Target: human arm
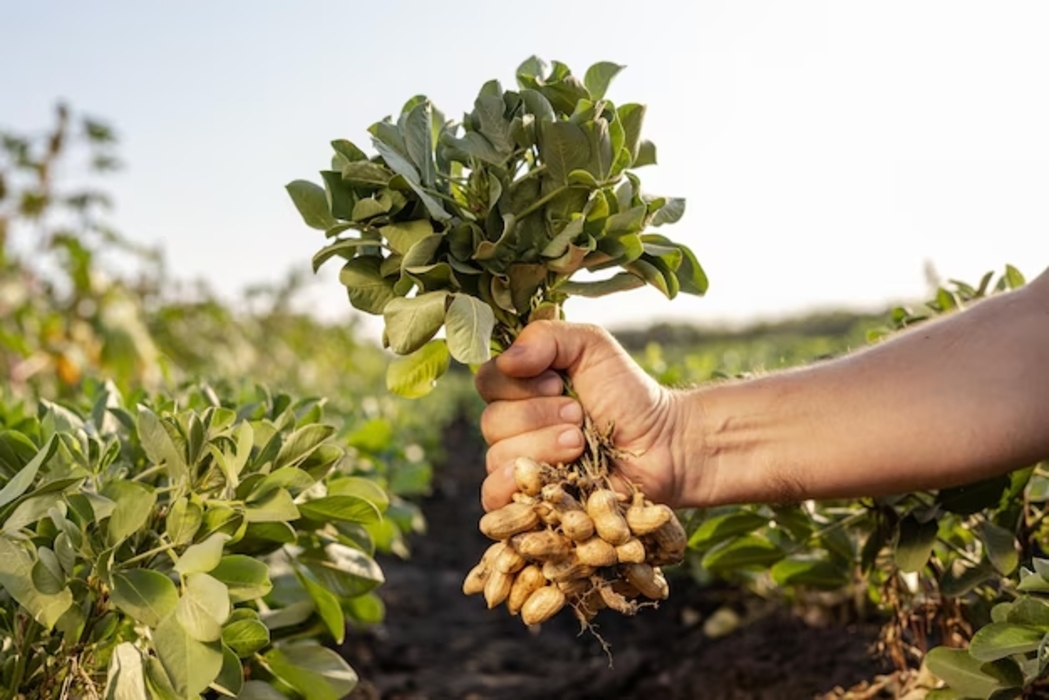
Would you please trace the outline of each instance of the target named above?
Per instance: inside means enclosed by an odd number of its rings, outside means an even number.
[[[518,453],[550,461],[568,461],[581,447],[557,442],[561,435],[577,435],[581,414],[571,415],[573,400],[552,394],[561,392],[552,368],[567,372],[581,401],[598,424],[615,420],[617,445],[640,455],[619,461],[617,466],[653,499],[679,506],[865,496],[958,485],[1027,465],[1049,455],[1049,271],[1018,291],[994,296],[960,312],[915,326],[877,345],[835,360],[752,379],[711,384],[684,392],[657,387],[607,334],[591,327],[549,323],[527,328],[512,350],[481,369],[476,382],[488,405],[481,426],[490,445],[483,499],[489,509],[505,502],[514,488],[506,467]]]

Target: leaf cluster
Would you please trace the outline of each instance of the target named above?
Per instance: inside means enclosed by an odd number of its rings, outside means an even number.
[[[42,401],[36,413],[4,405],[0,420],[0,697],[65,698],[70,691],[114,697],[173,699],[226,696],[251,698],[300,697],[310,700],[334,700],[350,693],[357,678],[340,656],[318,643],[325,638],[341,643],[347,623],[364,624],[382,619],[383,607],[372,591],[384,578],[373,557],[377,539],[384,537],[389,499],[383,486],[358,466],[354,450],[334,438],[336,427],[324,421],[322,402],[260,392],[253,401],[222,403],[208,387],[189,392],[181,399],[141,397],[128,403],[111,384],[102,388],[84,411]]]
[[[580,80],[563,62],[547,64],[534,56],[517,68],[515,90],[504,90],[497,80],[486,82],[462,121],[446,120],[424,95],[410,98],[395,120],[391,116],[370,126],[373,157],[347,140],[334,140],[331,168],[321,172],[324,187],[304,180],[291,181],[286,189],[305,222],[331,239],[313,258],[314,270],[335,257],[343,260],[340,277],[354,308],[385,317],[384,345],[405,358],[391,366],[388,388],[409,397],[426,393],[452,360],[475,365],[489,358],[492,346],[505,347],[529,320],[560,317],[562,303],[571,296],[597,297],[650,284],[671,299],[681,292],[702,295],[708,280],[691,249],[651,230],[678,221],[685,212],[684,199],[647,195],[635,170],[656,163],[656,146],[641,136],[646,106],[634,103],[616,105],[604,95],[621,66],[607,62],[595,63]],[[613,270],[606,278],[580,279],[577,275]],[[443,327],[446,338],[434,339]]]

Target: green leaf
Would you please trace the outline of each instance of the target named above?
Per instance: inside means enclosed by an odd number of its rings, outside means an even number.
[[[848,584],[850,580],[847,569],[826,560],[793,558],[780,561],[773,566],[770,573],[774,581],[780,586],[802,585],[827,590],[836,590]]]
[[[259,599],[269,594],[272,589],[272,585],[269,575],[269,568],[266,562],[244,555],[229,555],[221,558],[219,563],[209,574],[227,587],[230,600],[232,604]]]
[[[182,484],[188,477],[188,468],[183,455],[175,445],[160,419],[152,412],[145,408],[141,408],[138,413],[137,426],[138,435],[148,458],[153,464],[164,465],[173,484]]]
[[[1024,285],[1026,281],[1022,273],[1018,269],[1011,265],[1006,265],[1004,276],[1005,281],[1010,289],[1016,289]]]
[[[514,150],[514,143],[511,135],[510,122],[504,118],[505,103],[502,96],[490,95],[480,95],[474,102],[474,112],[480,124],[480,132],[504,159]]]
[[[108,521],[107,534],[109,544],[116,545],[143,529],[152,514],[157,497],[156,492],[151,488],[137,481],[112,481],[103,488],[103,495],[113,500],[116,505]]]
[[[623,148],[630,154],[630,165],[638,159],[641,140],[641,131],[646,109],[645,105],[637,104],[623,104],[616,111],[624,131],[624,141]]]
[[[900,522],[900,532],[895,551],[895,560],[898,567],[905,572],[916,572],[921,570],[927,562],[931,553],[936,540],[938,525],[935,519],[922,523],[911,513]]]
[[[1025,595],[1017,600],[1010,606],[1005,622],[1012,623],[1040,629],[1044,632],[1049,631],[1049,603],[1043,599]]]
[[[331,592],[311,578],[308,574],[304,574],[300,569],[296,567],[296,575],[314,603],[318,614],[332,636],[336,644],[342,644],[345,637],[345,618],[338,598]]]
[[[978,533],[985,546],[988,557],[996,569],[1003,575],[1009,575],[1019,566],[1019,555],[1018,546],[1013,533],[1001,527],[989,522],[983,522],[978,529]]]
[[[329,209],[327,196],[323,188],[311,182],[303,180],[296,180],[286,184],[286,189],[293,202],[307,226],[323,231],[337,224]]]
[[[376,507],[380,514],[386,511],[389,504],[389,495],[380,485],[370,478],[353,476],[334,479],[328,483],[328,496],[354,496],[365,499]]]
[[[445,221],[451,217],[440,202],[425,191],[420,182],[420,176],[414,165],[394,149],[381,141],[373,138],[374,145],[389,167],[396,173],[402,176],[408,185],[422,201],[431,217],[439,221]]]
[[[446,334],[449,352],[456,360],[464,364],[480,364],[486,362],[490,357],[491,338],[495,323],[494,313],[489,305],[467,294],[454,294],[445,318]]]
[[[203,509],[197,503],[190,501],[186,496],[174,502],[165,520],[165,530],[172,544],[180,545],[190,543],[203,522]]]
[[[359,248],[376,245],[376,241],[367,239],[355,239],[344,239],[338,240],[322,249],[315,254],[312,259],[312,269],[316,273],[324,263],[333,257],[338,256],[342,256],[348,258],[352,258]]]
[[[249,503],[245,511],[245,517],[248,523],[286,522],[296,520],[300,517],[299,512],[290,493],[285,488],[278,488],[269,491],[258,500]]]
[[[335,152],[343,156],[350,162],[365,161],[368,157],[363,151],[350,141],[343,139],[332,140],[330,144]]]
[[[998,680],[981,670],[983,662],[976,659],[966,650],[937,647],[926,653],[925,663],[929,670],[952,687],[971,697],[985,698],[999,686]]]
[[[324,551],[328,558],[323,560],[308,558],[301,559],[319,583],[337,595],[344,598],[356,597],[374,589],[385,580],[381,569],[374,559],[357,549],[332,543],[326,547]]]
[[[563,185],[568,183],[568,174],[574,170],[587,168],[590,160],[590,146],[587,136],[578,125],[567,121],[542,122],[540,132],[540,156],[547,167],[547,171],[555,184]]]
[[[297,429],[286,438],[280,448],[274,460],[273,472],[272,476],[276,476],[283,469],[295,467],[306,459],[326,440],[335,432],[334,426],[323,424],[309,424]]]
[[[592,99],[596,101],[603,98],[612,80],[625,66],[609,62],[598,62],[589,67],[584,76],[584,84]]]
[[[737,511],[714,516],[702,522],[691,535],[688,541],[688,547],[695,550],[704,550],[720,542],[738,535],[750,533],[759,528],[768,525],[769,518],[747,511]]]
[[[682,218],[685,212],[686,200],[682,198],[669,198],[666,202],[655,214],[651,222],[653,227],[676,223]]]
[[[1001,475],[971,484],[939,491],[935,502],[942,506],[944,510],[961,515],[969,515],[990,507],[998,503],[1003,493],[1010,483],[1009,475]]]
[[[424,100],[416,104],[407,115],[404,125],[405,146],[408,154],[420,174],[421,184],[430,187],[434,187],[436,176],[436,170],[434,162],[432,138],[433,132],[431,106],[428,100]]]
[[[354,690],[358,680],[357,675],[349,665],[333,651],[312,642],[302,642],[271,649],[264,657],[274,674],[304,696],[305,700],[340,700]]]
[[[210,572],[220,563],[224,547],[230,536],[224,533],[214,533],[202,542],[188,547],[175,564],[173,569],[183,576],[195,573],[203,573]]]
[[[38,547],[37,552],[38,559],[32,567],[31,576],[33,584],[39,592],[49,595],[59,594],[66,585],[66,576],[54,552],[46,547]]]
[[[162,666],[176,693],[181,697],[194,696],[200,693],[214,681],[222,668],[223,658],[221,643],[217,641],[204,643],[195,639],[182,627],[173,612],[162,620],[152,635],[153,645]]]
[[[781,549],[767,539],[754,535],[746,535],[737,539],[727,541],[720,544],[705,555],[701,563],[704,568],[716,573],[745,568],[769,566],[783,558],[785,554]]]
[[[370,189],[376,189],[387,186],[393,175],[391,171],[381,165],[367,161],[350,162],[342,168],[342,179],[354,185],[364,186]]]
[[[243,688],[244,682],[244,669],[236,653],[226,646],[222,645],[223,661],[221,669],[217,677],[213,682],[213,687],[220,689],[230,696],[237,696]]]
[[[18,470],[15,474],[0,491],[0,508],[12,502],[24,493],[33,482],[41,466],[53,456],[58,446],[56,435],[52,435],[44,446],[25,466]]]
[[[270,641],[269,629],[259,619],[242,619],[229,622],[222,630],[222,641],[241,658],[247,658],[267,645]]]
[[[677,245],[683,255],[680,267],[676,271],[680,286],[681,292],[701,296],[705,294],[709,285],[706,274],[692,251],[687,246]]]
[[[980,661],[992,661],[1016,654],[1021,654],[1038,649],[1044,635],[1042,631],[1036,628],[1007,622],[1003,623],[992,622],[976,632],[971,641],[969,653],[976,659]]]
[[[390,224],[379,229],[380,234],[388,241],[392,250],[397,253],[406,254],[418,241],[435,234],[431,220],[425,219]]]
[[[363,595],[344,601],[344,609],[347,615],[351,620],[359,625],[372,625],[381,623],[385,617],[385,606],[381,598],[372,591]]]
[[[942,575],[939,584],[942,595],[950,597],[959,597],[964,595],[986,581],[995,576],[995,571],[989,562],[983,561],[978,565],[974,566],[961,559],[956,559]]]
[[[131,569],[115,572],[112,577],[113,583],[111,594],[114,603],[124,612],[139,622],[149,627],[156,627],[164,617],[173,611],[178,601],[178,592],[173,582],[166,576],[160,572],[148,569]]]
[[[393,298],[383,310],[386,334],[390,349],[400,355],[410,354],[424,346],[437,332],[445,322],[445,310],[449,293],[445,291],[435,291],[421,294],[412,298]]]
[[[638,154],[634,160],[633,165],[634,168],[657,164],[657,150],[655,144],[650,141],[642,139],[639,144],[638,150]]]
[[[288,700],[287,696],[273,688],[271,685],[265,682],[256,680],[248,680],[244,685],[242,690],[237,696],[237,700]]]
[[[212,642],[220,639],[222,626],[229,617],[231,606],[229,594],[226,585],[205,573],[194,573],[186,576],[184,590],[176,606],[175,615],[179,623],[193,639],[203,642]]]
[[[408,398],[418,398],[429,394],[438,379],[446,373],[450,364],[450,355],[446,341],[441,338],[429,342],[417,351],[403,357],[395,358],[388,366],[386,377],[386,388],[395,394]]]
[[[336,495],[308,500],[297,505],[303,517],[323,522],[335,520],[364,523],[374,523],[382,519],[377,507],[365,499],[350,495]]]
[[[351,304],[356,308],[372,314],[380,314],[387,302],[396,297],[393,287],[393,282],[383,276],[380,269],[381,261],[379,257],[369,256],[355,258],[347,262],[340,271],[339,280],[347,289]]]
[[[34,587],[32,577],[33,559],[23,548],[11,542],[8,538],[0,536],[0,587],[32,615],[34,619],[50,631],[60,618],[73,604],[73,598],[69,588],[64,588],[60,593],[51,595],[42,593]]]
[[[617,292],[634,289],[645,285],[644,280],[632,274],[623,272],[604,280],[591,282],[580,282],[570,281],[557,286],[558,290],[570,296],[580,296],[590,298],[594,298]]]

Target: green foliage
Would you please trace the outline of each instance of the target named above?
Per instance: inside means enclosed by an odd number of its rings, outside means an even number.
[[[446,120],[423,95],[408,100],[398,117],[377,122],[369,129],[376,156],[370,157],[347,140],[334,141],[331,168],[321,172],[324,187],[300,179],[287,184],[287,192],[308,226],[323,231],[330,242],[314,256],[314,269],[335,257],[345,259],[339,276],[355,309],[385,317],[384,345],[402,356],[390,369],[388,389],[413,398],[429,391],[452,359],[474,366],[488,360],[492,348],[506,348],[525,324],[537,318],[560,318],[562,304],[570,295],[597,296],[650,284],[672,299],[680,292],[703,295],[708,285],[704,273],[690,248],[649,230],[681,219],[685,200],[644,194],[635,169],[655,162],[655,147],[640,137],[645,108],[638,104],[614,105],[604,94],[621,66],[606,62],[594,64],[580,81],[562,62],[549,65],[533,56],[517,69],[517,90],[504,90],[496,80],[485,83],[462,123]],[[618,268],[604,279],[577,279],[581,275]]]
[[[373,557],[386,525],[391,502],[373,470],[323,419],[320,402],[258,392],[221,402],[209,388],[192,389],[174,397],[138,395],[126,402],[111,383],[84,397],[80,407],[43,403],[34,415],[19,404],[4,405],[0,432],[0,636],[5,640],[0,655],[0,697],[58,698],[95,691],[109,697],[197,697],[204,693],[237,694],[248,677],[283,693],[292,688],[306,698],[339,698],[352,689],[356,676],[338,655],[316,643],[323,636],[341,644],[347,623],[368,623],[359,614],[384,577]]]

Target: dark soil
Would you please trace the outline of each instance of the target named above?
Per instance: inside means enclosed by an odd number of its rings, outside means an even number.
[[[582,632],[572,615],[565,611],[533,633],[502,607],[488,611],[481,595],[466,597],[460,592],[463,578],[489,543],[476,527],[482,513],[478,498],[484,448],[474,427],[460,421],[447,431],[448,463],[437,467],[433,495],[422,503],[429,533],[412,540],[412,559],[405,561],[388,557],[380,559],[388,581],[378,590],[387,605],[386,621],[380,628],[349,635],[342,651],[363,679],[353,700],[510,699],[514,700],[608,698],[809,699],[838,687],[849,687],[889,669],[869,651],[879,628],[873,623],[814,627],[780,606],[754,616],[755,601],[730,588],[701,588],[682,575],[671,578],[671,599],[630,619],[605,611],[597,616],[598,631],[610,646],[613,665],[593,634]],[[714,640],[704,634],[702,620],[724,604],[735,606],[748,621],[729,635]]]

